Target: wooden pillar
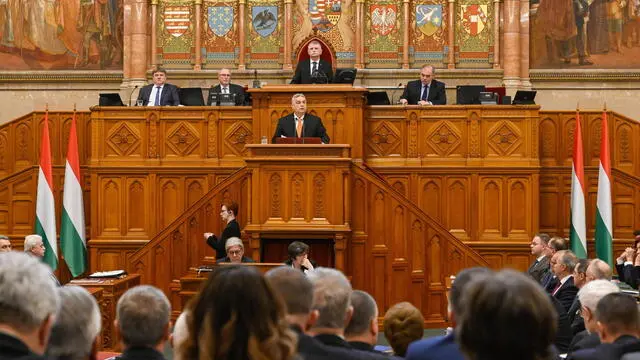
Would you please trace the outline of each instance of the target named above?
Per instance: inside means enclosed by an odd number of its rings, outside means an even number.
[[[359,69],[363,68],[364,46],[363,42],[364,42],[363,30],[364,24],[363,25],[364,5],[364,0],[356,0],[356,10],[355,43],[354,47],[355,51],[355,68]]]
[[[245,58],[246,46],[245,21],[246,0],[240,0],[238,7],[238,22],[239,30],[238,34],[239,38],[238,41],[239,51],[239,55],[238,70],[246,70]]]
[[[404,28],[403,47],[403,54],[402,69],[410,69],[409,60],[409,43],[410,39],[409,35],[410,29],[410,0],[403,0],[404,19],[403,30]]]
[[[151,44],[150,42],[151,51],[150,58],[151,56],[150,63],[152,69],[158,66],[157,51],[157,32],[156,28],[157,20],[157,16],[158,0],[152,0],[151,5],[151,22],[150,26],[151,32]]]
[[[455,69],[455,33],[454,29],[455,21],[455,0],[449,0],[448,3],[449,7],[448,36],[449,51],[448,54],[448,64],[447,69]]]
[[[202,69],[201,44],[201,40],[202,32],[201,28],[202,24],[201,17],[202,19],[202,0],[195,0],[195,46],[195,57],[194,70],[198,71]]]
[[[504,60],[503,69],[504,67],[503,84],[507,88],[507,94],[512,94],[520,85],[520,24],[520,0],[505,0],[504,5]]]
[[[500,68],[500,58],[501,60],[500,47],[500,0],[494,0],[494,59],[493,68]]]
[[[292,63],[291,59],[292,49],[292,28],[293,24],[292,15],[292,0],[285,0],[284,5],[285,24],[284,35],[284,49],[283,70],[292,70]]]
[[[530,4],[529,0],[520,0],[520,76],[521,88],[529,89],[532,87],[529,76],[530,57],[529,56],[530,48],[529,44],[530,26],[530,17],[529,19]]]

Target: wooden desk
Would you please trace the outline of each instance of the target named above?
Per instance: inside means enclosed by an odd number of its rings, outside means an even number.
[[[95,296],[100,293],[102,304],[99,303],[101,307],[102,317],[101,350],[106,351],[112,351],[117,350],[118,345],[114,335],[115,331],[113,323],[116,315],[116,306],[119,299],[127,290],[140,284],[140,275],[136,274],[131,274],[122,278],[112,279],[91,279],[87,278],[83,279],[72,280],[69,284],[85,287]]]

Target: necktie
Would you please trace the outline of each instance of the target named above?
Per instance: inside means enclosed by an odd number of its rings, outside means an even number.
[[[156,86],[156,93],[154,102],[154,106],[159,106],[160,104],[160,94],[161,88],[160,86]]]
[[[421,100],[422,100],[426,101],[428,98],[429,91],[429,87],[428,85],[424,87],[423,95],[422,96]]]
[[[302,120],[300,119],[298,119],[296,129],[297,135],[300,139],[302,136]]]
[[[227,94],[228,92],[228,88],[226,87],[224,87],[222,93]]]
[[[562,284],[559,280],[558,283],[554,289],[553,288],[552,295],[556,295],[555,294],[562,285]]]
[[[317,72],[318,71],[317,66],[317,62],[313,62],[312,69],[312,74]]]

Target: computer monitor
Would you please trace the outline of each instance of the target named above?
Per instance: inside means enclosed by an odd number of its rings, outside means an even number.
[[[205,105],[201,88],[180,88],[179,92],[180,102],[182,105],[189,106],[203,106]]]
[[[460,85],[456,87],[457,97],[457,104],[459,105],[480,104],[480,98],[479,100],[480,93],[485,91],[485,85]]]
[[[352,68],[337,68],[333,79],[333,83],[349,84],[353,84],[356,78],[357,70],[358,69]]]
[[[534,100],[537,92],[536,91],[532,91],[518,90],[515,95],[513,102],[514,105],[531,105],[536,104]]]
[[[102,93],[100,94],[99,95],[99,106],[124,106],[124,104],[119,94],[117,93]]]
[[[498,94],[494,92],[480,92],[479,97],[480,103],[483,105],[497,105],[498,103]]]
[[[367,104],[370,105],[390,105],[390,101],[388,95],[386,91],[380,91],[378,92],[369,92],[367,95]]]
[[[207,100],[207,105],[212,106],[218,106],[219,104],[219,97],[220,93],[214,92],[210,92],[209,95],[208,102]]]

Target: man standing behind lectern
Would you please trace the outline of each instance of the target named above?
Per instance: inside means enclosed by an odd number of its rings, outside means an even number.
[[[420,80],[417,80],[408,82],[400,99],[400,103],[404,105],[446,105],[446,99],[445,84],[434,79],[435,73],[435,68],[431,65],[424,65],[421,69],[420,76]]]
[[[332,65],[320,58],[322,51],[321,43],[317,41],[311,41],[308,46],[308,53],[310,58],[299,62],[297,65],[294,75],[291,81],[291,84],[301,84],[324,83],[332,82],[333,76]]]
[[[295,137],[299,138],[306,137],[319,137],[323,143],[327,144],[331,141],[329,137],[326,133],[326,130],[320,118],[310,114],[306,113],[307,107],[306,99],[304,94],[299,93],[292,96],[292,105],[293,113],[279,119],[275,132],[272,138],[272,143],[276,143],[277,138]]]

